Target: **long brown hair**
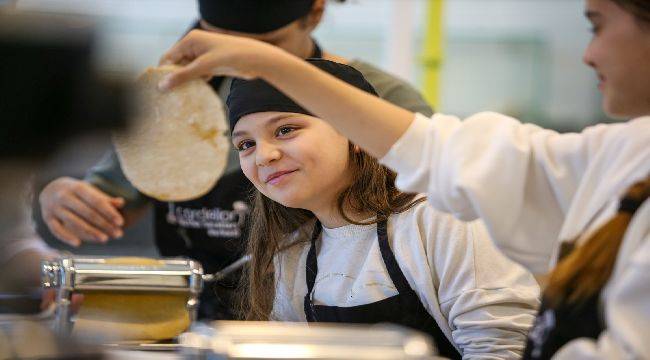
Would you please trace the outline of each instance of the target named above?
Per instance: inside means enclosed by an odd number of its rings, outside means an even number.
[[[309,234],[312,228],[309,224],[314,222],[315,218],[314,214],[307,210],[286,207],[272,200],[255,190],[253,196],[253,206],[247,246],[251,259],[244,273],[240,288],[240,317],[249,320],[268,320],[272,309],[275,290],[275,281],[273,263],[274,256],[285,249],[309,240]],[[415,194],[400,192],[395,185],[396,174],[378,163],[377,160],[350,143],[348,166],[352,179],[351,184],[338,196],[337,203],[338,211],[347,222],[360,225],[372,224],[393,214],[405,211],[424,199],[415,199]],[[377,218],[362,224],[351,219],[345,209],[354,213],[371,212],[377,214]],[[290,238],[299,240],[291,242],[288,237],[293,234]]]
[[[574,304],[580,304],[599,292],[611,276],[622,240],[635,211],[650,195],[650,177],[631,186],[621,201],[621,205],[616,215],[593,233],[587,241],[563,259],[551,273],[545,294],[552,307],[561,303]]]

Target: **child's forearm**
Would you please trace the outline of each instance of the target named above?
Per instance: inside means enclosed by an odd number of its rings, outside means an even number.
[[[295,57],[287,54],[276,58],[261,70],[261,77],[318,117],[329,122],[341,133],[376,157],[383,157],[407,129],[414,118],[414,114],[356,88],[338,79]]]

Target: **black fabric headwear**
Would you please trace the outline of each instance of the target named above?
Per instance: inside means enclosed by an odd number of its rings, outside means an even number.
[[[260,34],[279,29],[300,18],[308,14],[312,7],[314,0],[199,0],[199,11],[201,18],[211,25],[222,29],[239,32]]]
[[[228,113],[231,132],[234,127],[241,117],[252,113],[272,111],[299,113],[308,115],[312,114],[266,82],[260,79],[250,80],[234,79],[231,84],[230,93],[227,100]],[[378,95],[375,90],[359,71],[350,66],[322,59],[306,59],[307,62],[347,83],[376,96]]]
[[[221,76],[216,76],[211,78],[208,82],[212,87],[214,89],[215,93],[219,94],[219,90],[225,78]],[[313,48],[310,58],[322,58],[322,50],[320,46],[316,40],[312,38]],[[193,30],[202,30],[202,28],[199,20],[196,20],[188,29],[184,35],[184,37],[188,33]]]

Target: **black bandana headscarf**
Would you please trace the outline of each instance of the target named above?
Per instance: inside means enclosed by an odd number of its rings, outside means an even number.
[[[300,18],[308,14],[312,7],[314,0],[199,0],[199,12],[202,19],[211,25],[222,29],[239,32],[259,34],[268,32],[279,29]]]
[[[231,85],[229,96],[227,100],[228,113],[231,132],[241,117],[250,114],[260,112],[273,111],[299,113],[308,115],[312,114],[266,82],[260,79],[250,80],[234,79]],[[307,62],[347,83],[376,96],[378,95],[375,90],[359,71],[350,66],[322,59],[306,59]]]

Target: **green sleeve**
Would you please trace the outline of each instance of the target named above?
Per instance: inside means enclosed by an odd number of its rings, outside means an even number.
[[[135,208],[143,206],[148,202],[148,198],[137,190],[126,178],[122,170],[115,151],[112,147],[103,157],[100,161],[88,170],[84,179],[104,192],[112,196],[118,196],[124,198],[126,203],[126,207],[131,208]]]
[[[368,63],[358,60],[353,60],[348,64],[361,72],[368,81],[375,89],[381,98],[405,109],[422,114],[428,117],[433,116],[433,110],[420,93],[412,86],[406,82]]]

